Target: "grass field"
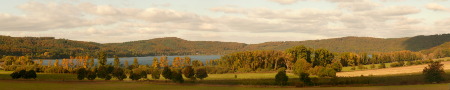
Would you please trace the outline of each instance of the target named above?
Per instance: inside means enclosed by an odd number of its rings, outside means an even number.
[[[351,70],[352,67],[350,66],[344,67],[342,68],[342,72],[357,71],[367,70],[371,70],[378,69],[378,66],[381,64],[375,64],[375,68],[373,69],[370,68],[371,65],[363,65],[363,66],[368,68],[366,69],[358,69],[356,66],[355,70]],[[450,57],[444,57],[446,58],[432,59],[435,61],[446,61],[450,60]],[[392,63],[385,63],[386,68],[391,68],[390,64]],[[425,65],[427,64],[423,64],[421,65]],[[414,64],[413,66],[415,66]]]
[[[300,89],[300,88],[290,87],[252,87],[236,85],[225,85],[220,86],[208,85],[203,85],[181,84],[156,84],[149,82],[129,82],[107,81],[48,81],[23,80],[0,80],[0,86],[2,90],[90,90],[94,89],[107,90],[125,90],[123,89],[132,90],[149,90],[147,89],[156,90],[275,90],[273,89],[280,90],[296,90]],[[397,89],[404,90],[449,90],[449,84],[426,84],[424,85],[415,85],[393,86],[375,86],[353,87],[309,87],[301,88],[302,90],[320,90],[324,89],[329,90],[399,90]]]

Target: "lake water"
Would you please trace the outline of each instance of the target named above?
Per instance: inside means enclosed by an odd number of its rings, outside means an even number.
[[[135,58],[137,58],[140,65],[151,65],[154,57],[158,58],[158,60],[163,56],[145,56],[147,57],[119,57],[121,65],[122,64],[124,64],[127,59],[130,66],[131,64],[132,66],[134,59]],[[204,64],[206,60],[218,59],[222,56],[220,55],[189,55],[186,57],[190,57],[192,62],[194,60],[201,60]],[[175,57],[178,57],[183,58],[187,56],[167,56],[168,61],[170,66],[172,62]],[[41,59],[43,60],[43,64],[41,65],[48,65],[48,62],[51,61],[54,63],[56,59]],[[107,64],[113,64],[114,60],[114,58],[107,58]],[[63,59],[58,59],[60,64],[61,64],[62,60]],[[97,65],[98,60],[96,59],[94,61]],[[73,62],[75,63],[76,61],[74,60]],[[38,59],[37,61],[39,61]]]

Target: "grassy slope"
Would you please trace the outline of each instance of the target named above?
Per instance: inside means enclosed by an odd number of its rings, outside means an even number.
[[[361,69],[356,68],[358,67],[354,68],[357,70],[351,70],[352,67],[350,66],[346,66],[348,67],[344,67],[342,68],[342,72],[353,71],[358,71],[363,69]],[[432,59],[435,61],[440,61],[441,60],[446,61],[450,60],[450,57],[444,57],[446,58]],[[364,66],[368,68],[369,69],[364,69],[365,70],[370,70],[371,69],[370,66],[372,65],[368,64],[370,65],[362,65]],[[391,67],[390,64],[392,63],[385,63],[386,68],[390,68]],[[378,69],[378,66],[381,64],[375,64],[375,68],[373,69]]]

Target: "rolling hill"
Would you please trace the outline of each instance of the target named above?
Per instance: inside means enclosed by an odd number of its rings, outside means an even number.
[[[225,54],[238,51],[261,50],[284,50],[293,46],[302,45],[314,48],[323,48],[331,51],[338,52],[385,52],[405,50],[427,52],[432,52],[434,48],[445,47],[440,45],[447,45],[443,43],[450,42],[450,34],[442,34],[438,35],[420,36],[400,38],[386,38],[358,37],[346,37],[317,40],[297,41],[290,41],[268,42],[257,44],[249,44],[233,42],[205,41],[190,41],[175,37],[156,38],[154,39],[134,41],[119,43],[109,43],[103,44],[92,42],[79,41],[63,39],[56,39],[52,37],[20,37],[0,36],[0,55],[29,55],[38,58],[61,58],[80,55],[93,55],[92,53],[102,50],[107,51],[109,55],[128,56],[138,56],[161,55],[195,55],[199,54],[204,55],[216,55]]]

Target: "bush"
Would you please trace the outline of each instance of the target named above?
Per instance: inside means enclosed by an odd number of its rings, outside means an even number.
[[[97,76],[95,71],[89,71],[87,74],[87,79],[90,80],[94,80]]]
[[[22,76],[18,73],[20,72],[14,72],[11,74],[9,75],[13,78],[11,79],[18,79]]]
[[[413,65],[412,61],[407,61],[406,66],[410,66]]]
[[[193,80],[195,79],[194,74],[195,76],[194,68],[193,70],[192,66],[187,66],[183,69],[183,73],[186,78],[189,78]]]
[[[445,80],[444,77],[445,72],[444,72],[443,68],[443,64],[442,64],[439,62],[435,62],[428,64],[428,66],[423,69],[423,75],[426,77],[424,78],[430,82],[436,82],[438,83]]]
[[[311,85],[312,83],[311,78],[310,78],[308,73],[301,73],[299,76],[299,78],[302,83],[303,84],[307,85]]]
[[[172,73],[172,72],[169,67],[164,67],[162,74],[162,76],[166,79],[167,79],[171,80],[172,76],[171,77]]]
[[[78,80],[82,80],[86,77],[87,73],[87,72],[85,68],[81,68],[77,70],[77,78]]]
[[[363,70],[368,68],[366,67],[361,64],[359,64],[358,67],[358,69]]]
[[[393,63],[391,63],[390,66],[393,67],[399,67],[404,66],[400,64],[402,63],[395,62]]]
[[[205,78],[209,76],[208,75],[206,71],[206,69],[202,68],[198,68],[195,72],[195,77],[201,79],[202,81],[204,77]]]
[[[14,72],[11,74],[10,75],[12,79],[17,79],[21,78],[28,79],[32,79],[30,78],[36,79],[37,75],[35,71],[33,70],[28,71],[24,70],[20,70],[19,72]]]
[[[182,74],[180,70],[175,70],[177,71],[172,72],[172,81],[180,83],[183,83],[184,81],[183,76],[182,78]]]
[[[287,85],[288,77],[286,74],[285,68],[280,68],[278,71],[278,72],[275,77],[275,80],[276,84],[283,85]]]
[[[160,74],[161,74],[159,70],[160,69],[155,68],[155,70],[154,68],[152,72],[151,75],[152,73],[152,78],[155,79],[159,79],[160,78]]]
[[[322,68],[318,74],[319,77],[336,77],[336,71],[334,71],[334,69],[327,67],[326,68]]]
[[[28,79],[32,79],[30,78],[36,79],[37,75],[35,71],[34,70],[30,70],[26,72],[25,77],[22,78]]]
[[[372,69],[376,68],[375,64],[371,64],[370,68]]]
[[[378,67],[379,69],[386,68],[385,63],[380,63],[380,65]]]
[[[138,73],[132,73],[129,77],[130,79],[135,80],[139,80],[141,77],[142,76]]]
[[[112,75],[114,76],[112,77],[114,77],[121,81],[126,78],[127,78],[127,77],[123,69],[121,68],[115,68]]]

